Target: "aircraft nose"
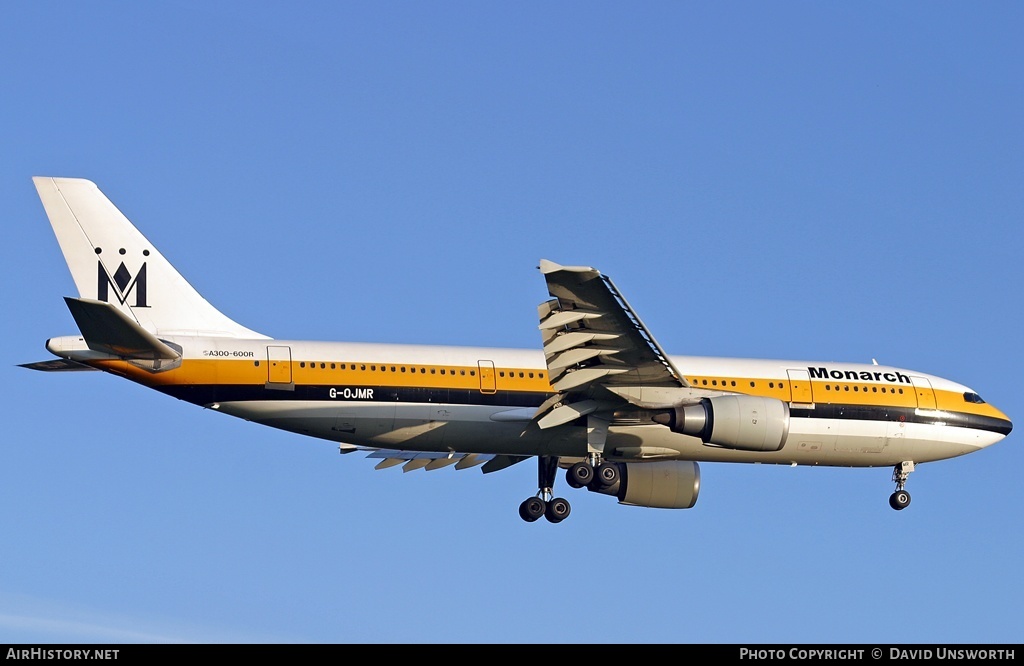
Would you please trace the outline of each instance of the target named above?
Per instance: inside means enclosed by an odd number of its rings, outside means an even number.
[[[992,404],[980,399],[976,393],[969,392],[965,394],[965,401],[977,403],[979,409],[970,419],[975,424],[971,427],[976,428],[978,444],[983,448],[1004,440],[1012,431],[1013,425],[1009,417],[999,409]]]
[[[1010,419],[1000,410],[993,408],[996,416],[995,416],[992,430],[997,433],[1005,437],[1009,435],[1013,428],[1013,425]]]

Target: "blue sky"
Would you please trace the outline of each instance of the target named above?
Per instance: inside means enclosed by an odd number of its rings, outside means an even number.
[[[61,297],[77,295],[32,184],[35,175],[91,178],[208,299],[236,321],[273,337],[537,348],[536,305],[547,297],[537,261],[593,265],[610,275],[668,352],[686,354],[887,363],[968,384],[1014,419],[1024,418],[1020,345],[1024,194],[1024,10],[1019,3],[646,2],[218,3],[41,2],[9,4],[0,27],[0,193],[5,217],[2,400],[5,427],[0,462],[0,642],[564,643],[1021,642],[1022,538],[1019,434],[969,457],[918,466],[908,485],[914,504],[898,514],[888,507],[891,469],[827,469],[705,464],[697,506],[678,512],[618,506],[613,498],[565,489],[574,513],[561,525],[521,522],[517,505],[535,490],[536,466],[528,462],[500,472],[373,470],[374,460],[339,455],[333,445],[214,414],[101,373],[44,374],[15,366],[47,358],[45,338],[77,332]]]

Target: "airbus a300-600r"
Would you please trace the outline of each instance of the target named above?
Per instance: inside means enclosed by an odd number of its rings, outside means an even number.
[[[700,488],[700,461],[855,467],[893,467],[891,507],[900,511],[911,502],[904,483],[917,464],[961,456],[992,445],[1011,433],[1011,420],[969,387],[931,374],[874,364],[673,356],[665,352],[610,279],[594,268],[539,262],[550,298],[538,307],[540,350],[305,341],[272,339],[234,322],[205,300],[92,182],[81,179],[36,177],[35,185],[80,295],[65,300],[81,334],[48,339],[45,347],[58,358],[24,366],[47,371],[102,370],[188,402],[253,422],[337,443],[342,453],[362,451],[379,460],[377,467],[481,469],[487,474],[534,457],[538,468],[538,490],[518,507],[523,520],[561,522],[570,514],[570,503],[553,492],[558,469],[564,469],[567,485],[612,496],[624,505],[682,509],[694,507]]]

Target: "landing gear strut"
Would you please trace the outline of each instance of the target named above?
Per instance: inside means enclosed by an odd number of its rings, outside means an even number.
[[[905,461],[895,465],[892,478],[893,482],[896,483],[896,491],[890,496],[889,501],[890,506],[895,510],[901,510],[905,508],[910,504],[911,498],[910,494],[904,488],[907,480],[910,473],[914,471],[914,463],[911,461]]]
[[[522,519],[527,522],[534,522],[542,516],[552,523],[558,523],[567,518],[571,511],[571,506],[567,500],[553,497],[553,487],[558,466],[558,458],[551,456],[538,456],[538,485],[539,489],[537,495],[526,500],[519,506],[519,513]]]

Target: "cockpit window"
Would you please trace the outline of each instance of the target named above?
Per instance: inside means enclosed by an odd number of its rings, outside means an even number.
[[[963,395],[965,401],[970,403],[985,404],[985,402],[978,393],[970,392],[965,392]]]

